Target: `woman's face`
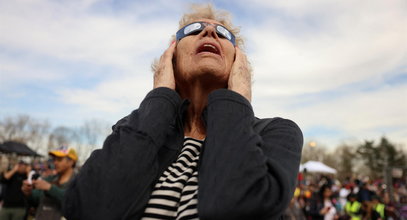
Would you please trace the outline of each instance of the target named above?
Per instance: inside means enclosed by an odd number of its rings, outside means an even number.
[[[178,82],[191,82],[195,80],[214,82],[218,82],[222,84],[227,84],[230,72],[234,61],[235,51],[234,45],[228,39],[219,37],[214,26],[208,24],[198,35],[190,35],[183,38],[177,43],[175,54],[175,76]],[[206,22],[210,24],[220,24],[219,22],[209,19],[200,19],[196,21]]]

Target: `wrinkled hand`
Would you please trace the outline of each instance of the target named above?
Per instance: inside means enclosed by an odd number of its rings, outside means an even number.
[[[28,182],[28,180],[24,180],[22,185],[21,189],[24,195],[27,196],[31,195],[33,187],[31,183],[30,185]]]
[[[35,188],[36,189],[47,191],[51,188],[51,184],[48,182],[40,178],[36,180],[34,180],[32,181]]]
[[[175,81],[173,65],[172,61],[173,59],[175,48],[176,43],[174,42],[173,42],[160,58],[156,71],[154,74],[154,88],[162,87],[166,87],[175,90]]]
[[[228,87],[229,89],[238,93],[245,97],[250,103],[251,99],[251,75],[246,55],[237,47],[236,48],[236,57],[233,65],[231,71],[229,78]]]

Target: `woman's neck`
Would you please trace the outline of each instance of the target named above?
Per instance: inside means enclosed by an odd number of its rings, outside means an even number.
[[[203,121],[201,116],[204,109],[207,105],[209,93],[220,87],[212,87],[208,88],[201,85],[198,80],[196,84],[190,81],[187,86],[181,86],[176,88],[182,98],[190,100],[190,104],[187,111],[186,120],[184,126],[184,135],[190,137],[201,140],[206,137],[206,129]]]

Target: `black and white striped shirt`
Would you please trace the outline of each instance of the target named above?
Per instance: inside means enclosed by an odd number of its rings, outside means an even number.
[[[175,162],[171,164],[159,179],[155,186],[145,210],[142,220],[165,219],[174,219],[178,220],[189,219],[198,219],[197,201],[198,189],[198,171],[197,167],[199,158],[199,155],[203,141],[198,140],[186,137],[184,140],[184,144],[180,154]]]

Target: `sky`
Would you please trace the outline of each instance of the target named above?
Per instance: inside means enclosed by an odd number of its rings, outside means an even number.
[[[375,0],[363,1],[341,0],[265,0],[210,1],[216,8],[229,11],[234,25],[240,27],[245,43],[244,49],[253,68],[253,93],[252,104],[256,115],[261,118],[270,117],[283,117],[295,121],[304,132],[305,144],[314,140],[318,146],[335,147],[344,144],[360,143],[366,140],[378,140],[384,135],[399,146],[407,148],[407,0]],[[85,120],[96,119],[105,120],[112,125],[138,107],[142,99],[152,88],[152,77],[151,64],[169,45],[171,36],[178,30],[178,22],[184,12],[188,12],[191,3],[206,3],[207,1],[160,0],[156,1],[104,0],[0,0],[0,118],[25,114],[40,119],[45,119],[55,126],[80,126]]]

